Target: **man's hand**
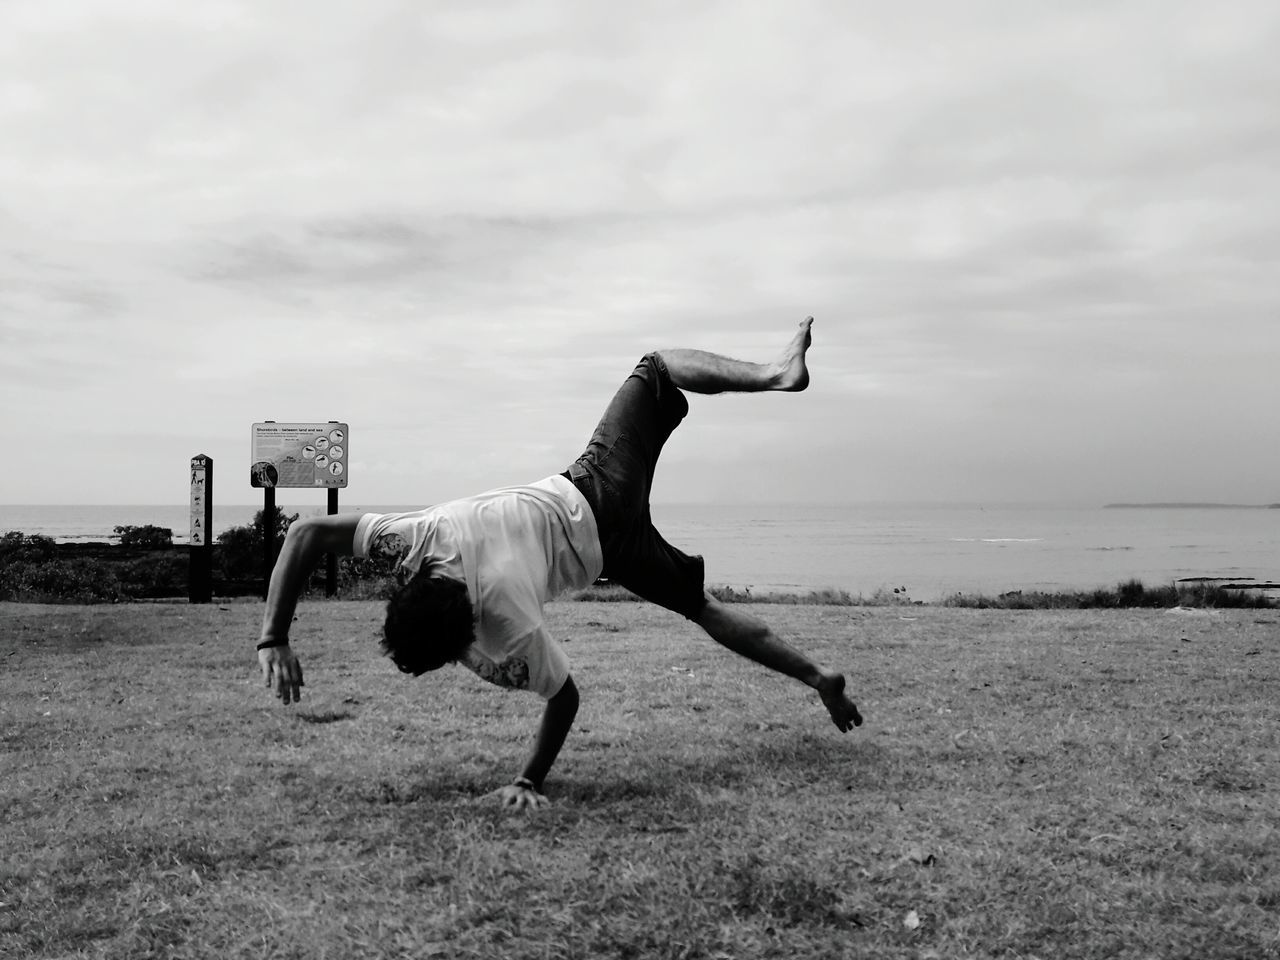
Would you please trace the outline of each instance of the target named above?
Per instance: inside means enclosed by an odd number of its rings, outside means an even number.
[[[300,688],[305,685],[300,661],[296,657],[287,643],[281,646],[266,647],[258,651],[259,660],[265,684],[285,704],[300,702]]]
[[[536,810],[551,806],[551,801],[526,782],[522,782],[504,786],[489,796],[496,796],[504,807],[515,810]]]

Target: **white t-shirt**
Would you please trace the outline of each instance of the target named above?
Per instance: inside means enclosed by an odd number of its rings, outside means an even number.
[[[542,604],[567,590],[589,586],[601,573],[603,561],[596,522],[590,506],[574,485],[558,474],[530,485],[504,488],[408,513],[363,515],[357,525],[353,546],[355,556],[397,559],[402,573],[449,577],[466,583],[473,608],[476,638],[463,663],[486,680],[502,686],[530,690],[548,699],[558,693],[569,673],[569,661],[560,645],[545,631]]]

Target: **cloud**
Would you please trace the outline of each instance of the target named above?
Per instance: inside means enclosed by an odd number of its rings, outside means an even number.
[[[145,460],[149,477],[201,446],[230,461],[246,456],[245,431],[257,419],[349,419],[369,500],[417,501],[421,485],[460,491],[555,469],[581,445],[613,388],[642,352],[684,344],[767,360],[799,317],[817,314],[814,388],[801,399],[749,398],[703,404],[669,449],[670,498],[823,496],[830,499],[1100,496],[1123,482],[1152,492],[1176,475],[1191,499],[1267,499],[1280,459],[1225,412],[1265,407],[1276,348],[1274,270],[1280,219],[1280,134],[1272,121],[1280,20],[1270,4],[1024,4],[660,3],[624,9],[583,2],[442,5],[219,2],[183,7],[147,0],[50,2],[0,6],[0,137],[0,342],[5,347],[0,402],[17,413],[19,441],[57,466],[54,481],[6,480],[0,499],[78,498],[76,456]],[[115,495],[168,501],[172,486],[131,478]],[[1235,461],[1234,481],[1205,458]]]

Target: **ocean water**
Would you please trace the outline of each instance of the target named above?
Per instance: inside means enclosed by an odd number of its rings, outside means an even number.
[[[1081,506],[848,504],[699,505],[653,505],[654,522],[673,545],[705,557],[708,583],[765,591],[834,588],[868,596],[879,590],[903,589],[912,599],[933,600],[958,592],[1000,593],[1009,590],[1092,589],[1135,577],[1152,587],[1191,577],[1253,578],[1260,581],[1280,581],[1280,509],[1109,509]],[[62,542],[108,541],[115,526],[153,524],[173,528],[176,542],[187,541],[188,506],[0,506],[0,529],[43,534]],[[259,505],[215,505],[213,533],[250,522]],[[421,505],[360,506],[375,513],[417,508]],[[324,506],[282,508],[305,516],[324,512]]]

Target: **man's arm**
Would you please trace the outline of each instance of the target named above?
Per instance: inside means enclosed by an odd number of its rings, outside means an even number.
[[[343,514],[321,517],[312,517],[297,521],[290,526],[270,579],[258,653],[265,682],[285,704],[298,701],[303,680],[301,665],[289,647],[289,632],[299,595],[321,556],[327,553],[352,555],[355,530],[361,514]]]
[[[503,805],[519,809],[537,809],[551,802],[541,793],[544,779],[554,763],[575,719],[579,704],[579,694],[572,677],[568,676],[560,690],[547,701],[533,750],[519,778],[512,784],[500,789],[499,795]]]

